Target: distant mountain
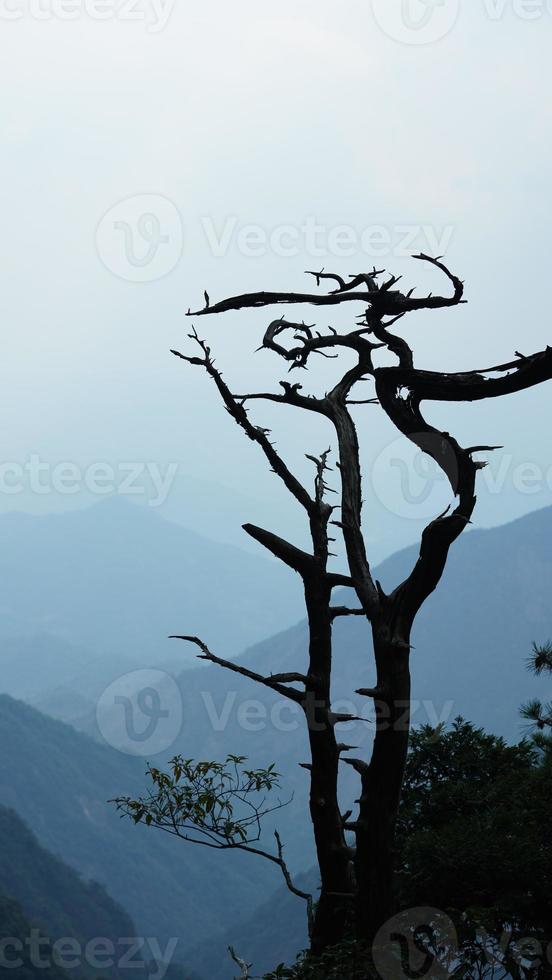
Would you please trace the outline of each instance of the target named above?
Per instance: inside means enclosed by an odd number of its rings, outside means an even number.
[[[0,691],[29,702],[40,697],[54,684],[61,683],[64,678],[71,677],[83,669],[92,658],[91,653],[83,647],[73,645],[59,638],[45,634],[30,637],[4,638],[0,641]]]
[[[413,723],[437,723],[460,714],[513,741],[523,733],[518,712],[519,703],[542,693],[540,682],[525,670],[525,659],[533,641],[552,637],[552,606],[549,595],[552,567],[552,507],[497,529],[473,531],[454,545],[443,581],[421,612],[413,635]],[[285,776],[286,788],[295,793],[293,804],[279,815],[279,823],[286,828],[288,820],[295,824],[289,843],[290,853],[300,869],[308,867],[312,853],[309,828],[292,817],[305,803],[306,777],[296,764],[305,760],[307,749],[300,709],[248,680],[215,667],[183,671],[178,680],[183,708],[182,732],[166,752],[180,750],[188,756],[216,758],[228,751],[243,753],[259,764],[275,761]],[[342,707],[356,714],[365,713],[372,705],[352,693],[359,687],[370,686],[374,679],[369,630],[364,620],[352,618],[335,622],[334,702],[346,699]],[[306,664],[307,630],[305,621],[249,649],[239,660],[261,673],[302,670]],[[95,710],[72,721],[101,741],[106,734],[111,744],[119,745],[127,721],[121,704],[112,703],[111,713],[102,717],[102,732],[98,730]],[[388,589],[402,580],[415,562],[418,551],[411,547],[388,560],[375,573]],[[368,752],[371,739],[371,723],[360,723],[342,731],[349,742]],[[343,774],[344,792],[355,792],[355,777],[347,772]]]
[[[105,976],[117,980],[128,975],[129,971],[121,971],[117,966],[124,958],[128,946],[121,944],[121,938],[136,936],[136,930],[127,913],[108,895],[103,887],[96,883],[84,881],[73,869],[42,847],[35,836],[14,811],[0,807],[0,835],[5,844],[0,853],[0,894],[8,895],[18,903],[26,916],[41,927],[41,934],[46,936],[54,943],[65,938],[71,938],[78,942],[81,950],[85,951],[88,943],[98,937],[103,937],[112,944],[115,966],[107,970],[92,969],[83,955],[80,967],[76,968],[77,975],[94,977]]]
[[[41,634],[30,637],[7,638],[0,640],[0,693],[7,693],[12,697],[26,701],[45,713],[81,727],[86,727],[95,711],[95,705],[104,691],[114,680],[142,669],[146,663],[156,664],[154,668],[174,677],[181,672],[182,664],[173,645],[170,649],[174,655],[172,660],[160,661],[157,657],[137,654],[125,656],[104,654],[97,655],[81,646],[75,646],[54,635]]]
[[[472,531],[453,546],[444,579],[419,616],[414,633],[412,662],[415,723],[446,721],[460,714],[513,742],[525,733],[518,713],[521,702],[535,696],[546,697],[542,681],[527,673],[525,662],[533,641],[552,639],[552,508],[546,508],[497,529]],[[315,861],[311,833],[306,819],[308,778],[296,764],[309,758],[301,718],[270,693],[245,680],[212,667],[200,675],[189,672],[180,679],[188,723],[184,733],[186,752],[202,757],[218,757],[226,747],[249,756],[253,762],[274,762],[283,776],[284,796],[294,795],[292,804],[277,815],[290,867],[295,874]],[[253,964],[255,975],[283,960],[289,964],[307,942],[302,904],[274,879],[275,892],[250,920],[247,916],[214,937],[208,948],[198,947],[189,954],[189,964],[215,980],[226,980],[225,949],[230,942]],[[363,621],[353,618],[335,623],[334,697],[347,699],[341,707],[360,713],[366,712],[367,704],[350,693],[359,687],[370,686],[374,680],[369,633]],[[304,622],[247,651],[240,660],[262,674],[303,670],[306,662],[307,632]],[[417,559],[417,549],[410,548],[390,558],[374,573],[388,589],[402,581]],[[372,726],[363,723],[340,728],[347,742],[360,747],[355,754],[368,759]],[[344,810],[358,795],[357,779],[344,767],[341,788]],[[311,870],[301,881],[316,894],[316,877]],[[247,714],[253,701],[257,708]],[[296,717],[295,730],[288,730]]]
[[[283,963],[287,966],[292,966],[299,952],[308,948],[308,934],[305,902],[291,893],[283,883],[262,903],[252,916],[245,917],[234,924],[217,932],[208,944],[201,944],[189,951],[187,959],[190,965],[212,980],[228,980],[228,947],[232,945],[242,958],[253,965],[253,976],[262,976]],[[319,884],[318,872],[314,869],[309,872],[297,875],[294,880],[297,887],[312,894],[316,900]]]
[[[442,584],[429,599],[417,621],[413,638],[413,724],[450,720],[459,714],[510,740],[518,740],[524,733],[518,710],[521,702],[542,694],[542,682],[528,673],[524,664],[533,640],[552,638],[552,508],[547,508],[500,528],[471,532],[454,545]],[[307,776],[297,764],[306,760],[307,746],[300,709],[254,683],[216,667],[183,672],[179,681],[184,710],[184,727],[173,748],[199,758],[218,758],[229,750],[246,755],[256,764],[275,762],[282,775],[286,795],[294,793],[293,803],[278,814],[278,824],[284,833],[292,866],[299,871],[311,865],[312,844],[309,826],[298,816],[306,805]],[[373,705],[352,693],[359,687],[368,687],[375,681],[369,632],[364,620],[355,617],[335,622],[334,704],[355,714],[367,714]],[[306,667],[307,628],[304,622],[248,650],[239,660],[260,673],[302,671]],[[375,573],[389,589],[404,578],[416,560],[417,549],[408,549],[385,562]],[[361,755],[368,753],[372,737],[370,720],[339,729],[349,743],[358,746]],[[354,799],[359,786],[347,767],[342,777],[344,802]],[[123,723],[120,708],[113,706],[113,733]]]
[[[108,800],[123,793],[137,793],[143,788],[145,763],[103,745],[7,696],[0,696],[0,804],[15,811],[28,824],[41,846],[89,879],[99,882],[132,917],[138,936],[155,937],[163,951],[173,937],[179,940],[173,960],[183,962],[186,949],[198,942],[207,942],[220,923],[253,911],[274,881],[272,870],[244,855],[219,855],[204,849],[190,847],[163,834],[121,820]],[[90,921],[99,925],[108,906],[104,891],[99,891],[95,919],[83,899],[87,892],[82,886],[80,908],[65,909],[83,929],[90,911]],[[0,893],[16,887],[9,871],[22,856],[11,852],[5,836],[6,849],[0,869]],[[52,909],[61,915],[61,895],[64,879],[59,867],[51,879]],[[24,907],[33,910],[25,882],[20,882],[17,895]],[[43,874],[49,874],[47,857],[41,858]]]
[[[40,841],[88,876],[100,880],[131,914],[140,929],[153,914],[158,935],[182,935],[185,950],[222,935],[222,926],[243,922],[264,896],[279,886],[277,870],[252,857],[207,852],[143,829],[114,824],[103,801],[116,794],[144,786],[143,764],[86,739],[8,699],[0,699],[0,731],[4,744],[2,800],[27,816]],[[414,723],[437,723],[459,714],[514,741],[522,734],[518,711],[520,702],[542,694],[542,683],[528,674],[524,664],[532,642],[552,637],[550,586],[552,579],[552,507],[500,528],[469,532],[453,547],[444,579],[419,616],[414,633],[413,670]],[[276,817],[293,874],[313,866],[312,835],[306,818],[308,778],[298,764],[308,758],[303,721],[295,706],[239,676],[211,667],[183,671],[178,680],[183,710],[183,727],[165,754],[181,751],[191,758],[220,758],[230,751],[247,755],[255,765],[274,761],[282,776],[281,799],[294,798]],[[369,632],[361,618],[336,621],[335,644],[334,705],[366,713],[371,706],[350,693],[374,681]],[[307,630],[304,621],[251,648],[239,659],[261,673],[302,670],[306,664]],[[416,561],[415,547],[393,556],[377,570],[377,576],[389,589],[402,580]],[[359,746],[358,754],[368,756],[372,727],[369,720],[341,730],[348,743]],[[113,701],[109,725],[101,725],[114,745],[127,722],[122,705]],[[358,797],[357,776],[344,766],[341,789],[344,808]],[[95,710],[78,722],[100,740]],[[47,802],[48,795],[68,800],[61,812]],[[224,642],[219,647],[207,630],[205,637],[215,651],[224,653]],[[206,972],[210,980],[226,980],[228,973]],[[202,974],[200,960],[188,964]]]
[[[525,660],[534,639],[546,640],[552,633],[552,607],[549,594],[552,577],[552,507],[498,529],[470,532],[454,546],[442,584],[425,606],[416,624],[412,662],[415,724],[450,720],[459,714],[513,741],[523,734],[518,710],[521,702],[542,693],[542,684],[525,670]],[[312,834],[306,817],[308,778],[298,764],[309,758],[302,717],[296,707],[246,679],[214,667],[185,671],[178,679],[185,714],[182,731],[169,750],[200,758],[221,758],[229,751],[247,755],[254,764],[275,763],[282,776],[281,798],[293,800],[275,816],[294,875],[315,863]],[[365,714],[372,705],[351,693],[358,687],[370,686],[374,679],[369,632],[362,619],[337,620],[335,631],[334,704],[353,713]],[[304,621],[247,651],[239,660],[262,674],[305,669],[308,636]],[[408,549],[385,562],[375,573],[388,588],[400,582],[416,561],[416,549]],[[340,729],[349,744],[359,746],[358,755],[368,757],[373,726],[365,721]],[[214,940],[190,966],[213,980],[226,980],[227,972],[215,973],[216,946]],[[340,780],[344,810],[358,797],[358,777],[345,766]],[[114,743],[125,718],[119,705],[113,705],[110,738]],[[263,863],[252,858],[242,866],[244,873],[267,875]],[[278,889],[278,871],[269,871],[268,889]],[[243,909],[233,904],[232,919],[248,919]],[[92,716],[87,720],[95,737],[101,738]],[[227,856],[218,855],[220,869],[226,869]],[[271,962],[279,961],[277,940]],[[269,821],[265,841],[271,847]],[[225,946],[221,946],[220,964],[224,963]],[[209,970],[204,966],[209,954]]]
[[[231,656],[302,615],[301,589],[293,574],[274,560],[216,543],[165,520],[149,508],[136,506],[116,497],[85,510],[41,517],[14,513],[0,516],[0,579],[3,588],[0,603],[0,638],[51,634],[74,646],[92,650],[94,658],[106,654],[115,659],[129,657],[168,658],[168,634],[182,630],[207,633],[211,642]]]
[[[0,934],[2,938],[11,940],[4,950],[5,964],[0,965],[0,980],[68,980],[70,975],[62,969],[51,962],[53,958],[51,946],[41,946],[41,955],[42,963],[37,962],[28,944],[33,925],[25,915],[19,904],[13,900],[0,895]]]

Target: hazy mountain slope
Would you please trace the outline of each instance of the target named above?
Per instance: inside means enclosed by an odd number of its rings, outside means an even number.
[[[95,657],[106,652],[116,657],[147,653],[166,658],[168,633],[183,630],[210,632],[211,641],[233,656],[247,644],[273,633],[284,622],[293,622],[301,613],[301,591],[293,577],[281,564],[227,545],[219,545],[160,517],[153,511],[114,497],[86,510],[42,517],[14,513],[0,517],[0,580],[3,584],[0,606],[0,637],[49,633],[64,638],[68,643],[92,649]]]
[[[490,730],[516,739],[521,731],[517,709],[520,700],[540,690],[540,682],[526,673],[525,660],[533,640],[545,640],[552,635],[552,508],[547,508],[500,528],[470,532],[452,548],[448,566],[438,590],[427,601],[415,624],[412,660],[414,701],[432,703],[415,709],[415,721],[432,720],[432,705],[439,715],[445,705],[449,713],[461,713]],[[220,709],[228,692],[239,692],[239,699],[231,697],[230,723],[235,718],[245,697],[266,701],[274,697],[258,686],[213,667],[200,674],[188,671],[180,679],[186,706],[194,714],[185,734],[194,745],[199,738],[211,746],[216,739],[209,708],[213,701]],[[351,618],[335,622],[334,694],[337,698],[350,697],[355,688],[374,678],[369,633],[363,619]],[[307,625],[303,622],[249,649],[240,660],[260,672],[300,670],[306,665]],[[389,590],[404,578],[415,562],[418,550],[411,548],[392,557],[376,570],[375,574]],[[248,740],[241,724],[240,748]],[[360,709],[365,703],[357,700]]]
[[[95,742],[65,725],[46,717],[22,703],[0,695],[0,736],[3,749],[0,758],[0,803],[15,810],[26,821],[41,844],[90,879],[98,880],[132,917],[139,935],[155,937],[164,945],[173,936],[181,940],[175,957],[182,962],[183,949],[193,943],[206,940],[235,907],[235,895],[241,890],[242,908],[251,912],[274,879],[266,868],[242,855],[220,856],[204,849],[195,849],[157,832],[122,821],[107,801],[120,793],[137,791],[144,785],[144,763]]]
[[[98,655],[82,646],[76,646],[57,636],[42,633],[34,636],[4,638],[0,640],[0,692],[25,701],[48,714],[70,723],[77,723],[94,713],[96,701],[113,680],[143,667],[150,662],[172,674],[178,673],[182,667],[175,655],[173,661],[158,663],[158,658],[140,653],[126,656],[109,654]]]
[[[66,676],[72,676],[82,669],[91,658],[90,652],[83,647],[73,645],[57,637],[45,634],[32,637],[15,637],[3,638],[0,644],[0,691],[13,697],[29,701],[41,696],[54,684],[60,683]]]
[[[453,548],[444,581],[424,607],[414,631],[412,664],[415,723],[434,722],[461,714],[492,731],[514,740],[523,732],[517,709],[523,700],[542,693],[542,683],[526,671],[525,660],[534,639],[546,640],[552,633],[552,605],[549,598],[552,575],[552,507],[501,528],[469,533]],[[180,677],[185,723],[177,746],[187,754],[211,758],[230,750],[248,755],[255,763],[275,762],[284,775],[286,792],[295,791],[293,803],[277,817],[287,836],[290,857],[301,868],[309,864],[310,831],[297,816],[305,804],[307,777],[296,764],[305,760],[306,744],[300,710],[250,681],[214,667],[201,671],[187,671]],[[350,693],[360,686],[369,686],[374,679],[369,633],[362,619],[353,618],[335,623],[334,700],[347,699],[340,707],[365,715],[372,705]],[[241,659],[261,673],[304,669],[306,662],[307,631],[304,622],[250,649]],[[416,550],[410,549],[386,561],[376,574],[388,587],[401,581],[416,559]],[[372,735],[370,723],[360,723],[340,729],[348,742],[367,752]],[[356,778],[347,771],[343,776],[345,793],[356,792]],[[114,722],[121,723],[114,710]]]
[[[289,966],[294,962],[298,952],[308,947],[308,936],[305,903],[292,894],[285,885],[280,885],[256,910],[254,916],[246,917],[214,935],[210,943],[198,945],[191,950],[186,961],[210,980],[228,980],[228,946],[232,945],[244,959],[253,964],[253,976],[261,976],[282,962]],[[317,871],[313,870],[296,876],[295,883],[301,889],[310,893],[316,898],[319,881]]]
[[[38,922],[53,943],[66,937],[77,939],[83,949],[89,941],[100,936],[113,942],[115,962],[121,960],[127,947],[119,945],[121,937],[133,937],[136,933],[135,927],[126,912],[97,883],[84,881],[73,869],[42,847],[36,837],[14,811],[0,806],[0,837],[7,844],[0,852],[0,893],[8,895],[17,901],[27,917]],[[105,974],[115,978],[125,975],[115,968]]]
[[[552,636],[552,507],[495,530],[472,532],[455,545],[441,587],[428,602],[416,625],[412,663],[414,700],[429,702],[415,711],[415,719],[421,722],[440,716],[444,705],[450,718],[460,713],[489,730],[516,741],[524,734],[517,707],[532,695],[546,696],[542,681],[529,676],[524,665],[533,639],[544,640]],[[249,733],[236,721],[241,707],[251,697],[268,706],[277,700],[237,678],[229,683],[213,667],[201,687],[219,707],[224,703],[225,687],[238,691],[226,730],[218,735],[195,718],[189,726],[189,744],[196,744],[194,733],[206,727],[206,754],[216,753],[216,744],[228,744],[258,760],[274,760],[285,775],[285,788],[296,793],[292,805],[277,816],[292,867],[301,868],[312,849],[309,830],[299,812],[307,807],[305,774],[293,763],[307,758],[303,733],[279,731],[269,718],[262,731]],[[258,974],[281,961],[291,962],[308,941],[300,903],[282,885],[251,919],[240,921],[214,938],[208,949],[198,947],[190,953],[189,962],[214,980],[226,979],[225,949],[232,942]],[[350,691],[374,679],[367,668],[369,639],[361,621],[351,619],[336,625],[335,695],[350,697]],[[307,636],[304,623],[248,651],[243,660],[261,672],[301,669],[304,665]],[[376,574],[388,588],[402,580],[416,559],[416,549],[408,549],[385,562]],[[356,725],[345,740],[368,749],[369,726]],[[342,786],[344,802],[354,799],[355,781],[345,771]],[[191,690],[192,674],[181,680],[190,706],[201,702]],[[301,880],[316,892],[316,877],[312,871]],[[363,701],[356,701],[354,709],[363,709]]]
[[[279,886],[278,872],[252,857],[198,851],[181,842],[119,824],[102,802],[116,793],[144,785],[143,764],[75,735],[71,730],[5,698],[0,700],[0,720],[4,744],[2,798],[24,815],[32,815],[32,825],[40,840],[84,873],[107,884],[115,898],[124,903],[139,927],[153,914],[156,934],[180,934],[187,949],[209,937],[211,947],[218,928],[246,918],[261,897]],[[526,672],[524,662],[532,641],[552,636],[552,612],[550,605],[552,511],[550,507],[499,529],[471,532],[455,545],[440,589],[431,597],[418,620],[414,636],[413,698],[426,704],[414,711],[415,722],[435,721],[461,713],[477,723],[513,739],[520,735],[519,702],[541,691],[541,684]],[[295,797],[276,817],[294,873],[313,864],[311,832],[305,818],[308,779],[297,763],[305,760],[306,744],[301,716],[287,703],[249,681],[215,668],[184,671],[178,680],[185,714],[182,734],[166,753],[180,750],[191,756],[217,758],[229,751],[240,752],[262,764],[274,761],[283,774],[281,798]],[[336,623],[334,699],[351,698],[352,691],[373,681],[369,636],[363,621],[355,619]],[[302,623],[249,649],[242,660],[264,673],[305,667],[307,627]],[[413,548],[386,561],[376,574],[389,587],[402,579],[417,558]],[[368,752],[372,726],[362,722],[343,732],[348,742],[359,746],[359,755]],[[344,804],[354,801],[358,792],[357,777],[346,768],[341,786]],[[124,721],[119,705],[113,705],[113,730]],[[61,812],[48,798],[68,800]],[[366,712],[367,704],[353,700],[354,711]],[[94,731],[94,714],[85,723]],[[207,636],[214,650],[220,648]]]
[[[439,722],[460,714],[515,741],[523,732],[517,709],[522,701],[542,692],[542,683],[528,674],[524,663],[533,639],[552,637],[552,609],[549,602],[551,575],[552,507],[499,529],[470,532],[451,552],[450,563],[440,588],[430,599],[419,618],[414,635],[415,650],[412,657],[414,722]],[[307,814],[308,777],[298,764],[308,758],[302,716],[295,706],[247,680],[214,667],[184,672],[179,679],[184,715],[183,732],[171,748],[199,758],[221,758],[229,751],[241,753],[260,765],[274,761],[282,775],[281,799],[292,799],[288,807],[278,813],[275,821],[284,839],[290,868],[296,873],[314,864],[314,849]],[[368,631],[362,621],[355,618],[336,623],[334,691],[336,706],[357,713],[367,714],[372,705],[350,693],[374,680]],[[241,659],[261,673],[304,669],[306,661],[307,631],[304,622],[248,650]],[[401,581],[416,559],[416,550],[409,549],[386,562],[376,573],[388,587]],[[358,755],[368,755],[373,725],[365,722],[340,729],[347,742],[359,747]],[[344,810],[358,797],[358,778],[348,767],[343,767],[341,791]],[[113,736],[123,721],[119,706],[113,706]],[[278,887],[277,869],[268,879],[270,889]],[[240,888],[240,899],[249,900],[250,886]],[[266,824],[266,844],[271,847],[270,822]],[[221,868],[225,866],[226,855],[219,855]],[[253,873],[267,873],[257,864]],[[238,917],[234,904],[231,917]]]
[[[6,965],[0,965],[0,980],[58,980],[69,980],[69,974],[55,965],[38,965],[33,960],[31,951],[26,944],[31,933],[33,926],[26,916],[18,903],[11,899],[0,895],[0,935],[4,938],[9,938],[13,941],[5,950]],[[48,957],[51,952],[48,948],[42,947],[41,951],[43,960]]]

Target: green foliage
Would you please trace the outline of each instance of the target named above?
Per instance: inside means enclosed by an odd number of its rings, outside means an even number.
[[[112,897],[130,914],[139,935],[157,937],[163,949],[173,936],[179,938],[178,956],[181,960],[192,943],[208,943],[216,923],[249,913],[252,907],[266,896],[267,882],[274,883],[274,870],[232,854],[221,860],[221,854],[208,851],[193,853],[164,833],[150,834],[145,826],[130,828],[106,802],[120,792],[139,794],[144,786],[144,763],[77,732],[70,727],[42,715],[29,706],[0,695],[0,802],[13,808],[31,826],[42,847],[61,858],[86,878],[102,882]],[[11,879],[20,881],[15,862],[11,862]],[[244,889],[243,904],[234,902],[241,885]],[[200,976],[211,976],[197,967]],[[205,899],[198,904],[198,893]],[[11,886],[5,894],[13,895]]]
[[[453,920],[466,958],[481,956],[484,947],[492,948],[508,933],[510,946],[527,935],[547,943],[552,913],[552,829],[549,816],[552,811],[552,782],[547,768],[532,742],[509,746],[501,739],[487,734],[459,718],[448,731],[426,727],[412,734],[398,833],[398,853],[402,857],[398,877],[401,908],[429,907],[445,910]]]
[[[369,980],[377,975],[373,970],[369,955],[365,948],[351,939],[329,950],[320,957],[312,957],[304,954],[300,956],[296,965],[291,967],[281,964],[272,972],[266,975],[264,980],[346,980]]]
[[[552,702],[544,703],[539,699],[531,699],[522,705],[520,711],[521,716],[530,723],[528,727],[535,745],[540,750],[550,759],[552,754]],[[552,642],[548,642],[542,646],[533,643],[532,653],[528,660],[528,667],[535,675],[539,676],[544,673],[552,674]]]
[[[529,668],[538,676],[544,672],[552,673],[552,641],[549,641],[541,646],[533,642],[532,653],[528,661]]]
[[[550,939],[552,916],[552,784],[547,759],[529,740],[511,747],[502,739],[487,733],[458,718],[449,729],[427,726],[412,733],[398,828],[397,900],[399,909],[437,908],[452,920],[457,936],[441,946],[439,960],[453,964],[455,980],[473,980],[477,977],[511,978],[529,980],[550,976],[521,961],[520,942],[529,937],[541,945],[534,952],[540,957]],[[265,980],[366,980],[372,976],[369,955],[352,941],[332,950],[320,960],[304,957],[293,967],[278,966]],[[424,949],[435,956],[429,939],[424,937]]]
[[[136,824],[140,823],[159,828],[190,841],[223,848],[240,847],[259,839],[262,817],[280,807],[280,803],[268,808],[265,796],[279,786],[279,776],[273,764],[267,768],[251,769],[245,767],[246,757],[229,755],[223,763],[212,761],[197,762],[177,756],[170,760],[168,772],[149,766],[147,773],[152,785],[147,795],[139,798],[120,797],[112,801],[123,814],[130,817]]]

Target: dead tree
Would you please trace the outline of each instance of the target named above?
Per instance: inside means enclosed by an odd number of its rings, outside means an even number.
[[[313,545],[312,555],[267,531],[246,524],[245,530],[303,578],[309,625],[309,666],[307,674],[264,678],[248,675],[301,704],[308,720],[311,755],[311,813],[323,888],[312,942],[315,952],[342,937],[348,897],[353,896],[357,936],[368,941],[393,911],[393,873],[395,828],[408,745],[409,729],[411,631],[418,611],[440,581],[451,545],[469,524],[474,510],[477,471],[486,464],[473,457],[499,447],[480,445],[463,448],[452,435],[427,423],[420,408],[424,401],[474,401],[517,392],[552,378],[552,348],[527,356],[519,354],[512,361],[488,369],[456,373],[428,371],[415,367],[412,347],[391,328],[409,312],[442,309],[463,303],[464,284],[441,261],[422,254],[415,257],[438,268],[451,282],[451,295],[414,297],[395,288],[399,280],[392,276],[380,285],[381,269],[344,279],[334,273],[313,272],[318,287],[327,280],[336,286],[329,292],[300,293],[262,292],[239,295],[211,304],[206,293],[206,307],[188,315],[197,317],[276,305],[334,306],[360,302],[363,311],[355,328],[343,334],[330,327],[324,333],[304,324],[275,318],[265,331],[261,347],[275,353],[293,369],[308,369],[314,354],[337,358],[342,348],[355,353],[355,363],[323,397],[305,396],[300,385],[280,381],[281,392],[232,393],[213,362],[210,349],[194,330],[190,337],[200,346],[200,356],[172,352],[192,364],[202,366],[213,380],[231,416],[262,449],[271,467],[307,512]],[[388,594],[374,578],[362,531],[362,495],[358,435],[351,408],[369,403],[379,405],[398,430],[443,469],[455,498],[453,506],[430,522],[422,534],[419,557],[409,576]],[[356,692],[376,702],[378,722],[370,761],[351,758],[335,736],[336,725],[351,718],[334,714],[331,707],[332,623],[336,616],[361,613],[370,623],[377,679],[375,688]],[[331,520],[335,509],[325,501],[327,454],[318,459],[315,495],[311,496],[288,468],[262,428],[250,421],[247,406],[254,400],[266,400],[317,413],[328,420],[336,435],[341,486],[339,520]],[[337,793],[337,776],[340,758],[357,770],[363,786],[356,820],[341,814]],[[330,523],[342,532],[350,576],[335,575],[329,569],[328,527]],[[339,585],[353,586],[360,609],[331,607],[332,590]],[[374,399],[354,399],[356,385],[371,378],[375,386]],[[396,357],[394,366],[378,366],[376,351],[382,347]],[[353,855],[346,844],[345,830],[354,830],[356,845]],[[226,668],[236,669],[234,665],[212,658]]]
[[[328,571],[329,549],[328,524],[334,508],[325,501],[328,451],[319,458],[310,457],[316,468],[314,494],[310,494],[290,471],[269,440],[267,431],[251,422],[244,404],[247,398],[233,396],[215,365],[209,348],[194,332],[191,336],[201,349],[201,356],[188,356],[173,352],[191,363],[202,366],[213,379],[230,414],[250,438],[260,446],[274,471],[305,510],[309,522],[313,551],[309,554],[270,532],[250,524],[243,526],[246,532],[302,577],[309,625],[309,666],[306,674],[271,675],[265,678],[214,655],[202,644],[202,657],[226,669],[242,674],[300,705],[307,717],[311,758],[307,766],[310,773],[310,809],[321,879],[321,890],[311,934],[312,949],[317,952],[340,941],[346,929],[347,912],[352,894],[352,853],[346,842],[345,823],[338,803],[338,775],[340,754],[346,747],[337,743],[336,725],[352,720],[350,715],[336,715],[331,711],[332,623],[334,616],[345,614],[345,610],[331,607],[332,592],[336,587],[353,585],[350,578]],[[197,643],[198,639],[182,637]]]

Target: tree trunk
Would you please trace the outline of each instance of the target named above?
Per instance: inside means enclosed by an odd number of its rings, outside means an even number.
[[[317,956],[326,948],[344,940],[351,915],[352,871],[352,855],[347,847],[338,798],[339,751],[334,727],[329,716],[331,708],[331,641],[332,623],[329,609],[330,591],[326,584],[307,584],[305,591],[310,626],[309,668],[305,709],[307,717],[311,755],[310,809],[321,879],[321,891],[316,910],[311,946],[312,952]]]
[[[395,832],[408,748],[410,721],[410,696],[409,639],[403,639],[399,642],[390,638],[391,629],[380,624],[373,628],[374,648],[377,671],[376,718],[376,732],[371,761],[364,772],[358,824],[356,833],[357,845],[355,862],[357,886],[357,901],[356,918],[358,938],[371,943],[380,927],[394,914],[394,898],[393,889]]]

